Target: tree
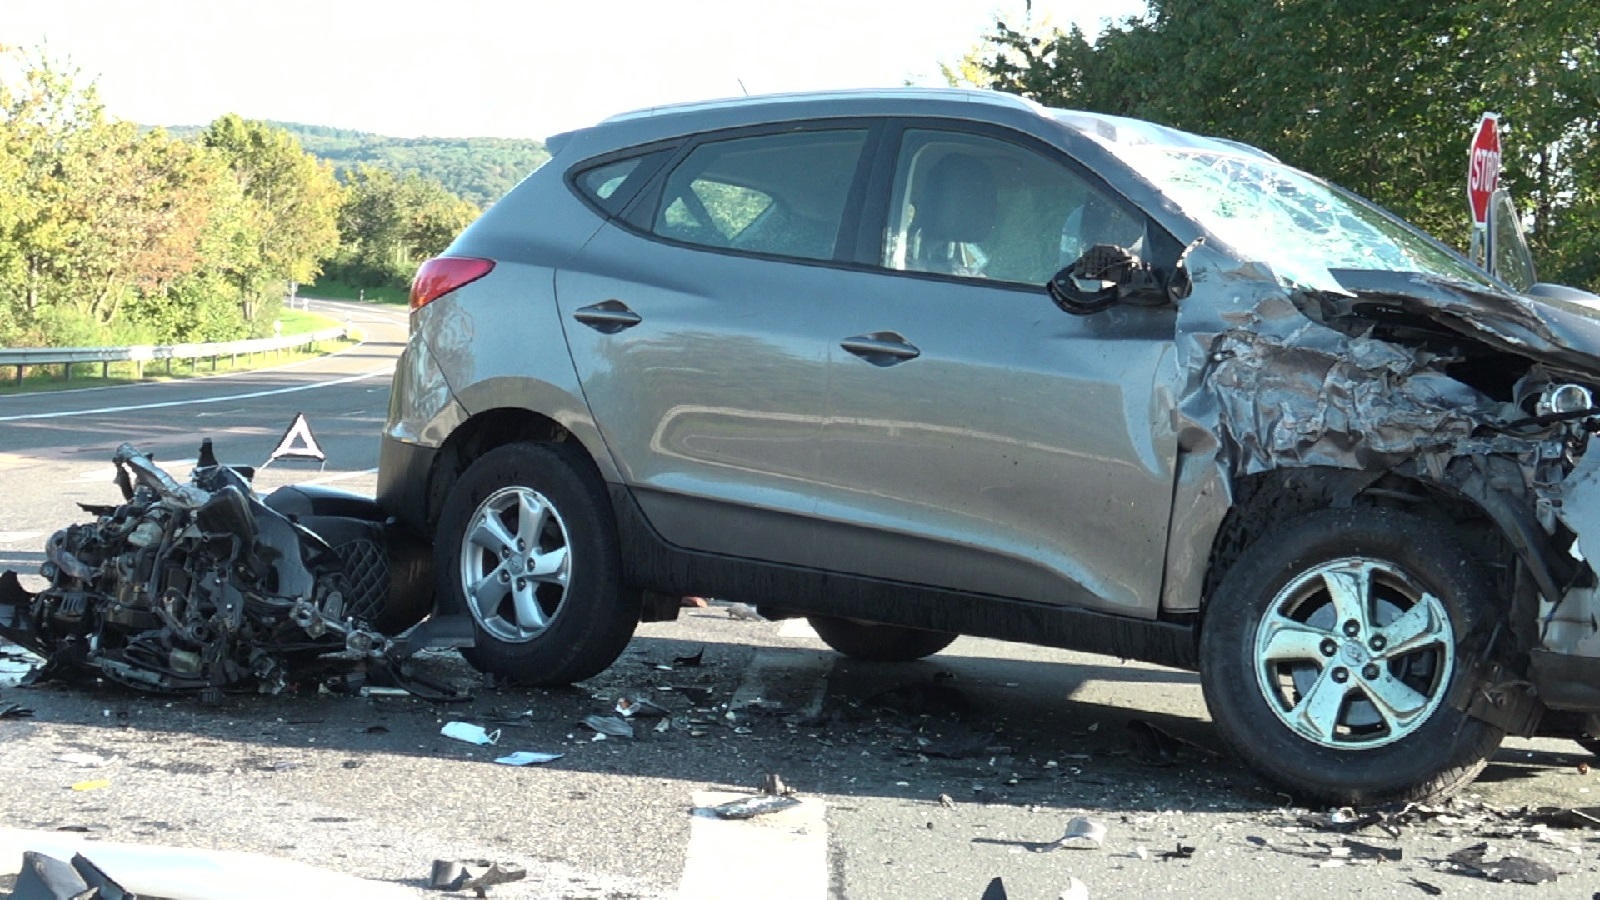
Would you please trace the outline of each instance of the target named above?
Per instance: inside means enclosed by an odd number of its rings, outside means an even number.
[[[339,216],[342,247],[338,263],[341,278],[360,286],[406,285],[421,261],[442,251],[478,214],[477,207],[451,193],[439,183],[409,172],[401,177],[388,170],[362,165],[350,172],[346,201]]]
[[[233,238],[231,250],[223,265],[243,298],[247,318],[254,320],[282,296],[283,282],[312,281],[320,270],[321,261],[333,255],[339,244],[337,218],[343,195],[330,167],[303,151],[292,135],[263,123],[230,114],[215,120],[202,136],[201,143],[227,161],[246,200],[246,209]],[[266,308],[257,308],[262,299],[268,301]]]
[[[1114,26],[1092,44],[1078,31],[1038,33],[999,22],[970,60],[994,88],[1022,94],[1046,103],[1151,119],[1185,129],[1244,141],[1384,204],[1448,242],[1465,245],[1465,153],[1471,127],[1485,109],[1502,112],[1505,183],[1524,204],[1544,278],[1594,285],[1600,276],[1600,149],[1600,70],[1596,67],[1600,41],[1588,11],[1552,0],[1508,4],[1486,0],[1438,4],[1412,0],[1151,0],[1147,13]]]

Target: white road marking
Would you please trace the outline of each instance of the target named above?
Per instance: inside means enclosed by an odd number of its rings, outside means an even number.
[[[393,367],[361,374],[310,384],[212,397],[98,408],[93,409],[26,414],[0,417],[0,422],[65,418],[78,416],[120,413],[144,410],[226,402],[279,395],[336,386],[365,380],[377,377],[390,377],[393,373]]]
[[[805,638],[821,640],[810,624],[808,620],[803,617],[782,620],[777,631],[778,636],[786,638]]]
[[[742,900],[756,896],[769,900],[826,900],[828,893],[827,839],[824,802],[813,798],[801,798],[801,806],[747,820],[721,820],[707,813],[693,815],[679,897],[685,900]],[[695,792],[692,803],[699,809],[738,799],[744,795],[720,792]]]
[[[777,701],[807,717],[814,717],[819,713],[826,693],[827,681],[835,660],[834,654],[812,650],[768,647],[757,649],[729,703],[730,708],[735,710],[762,701]],[[804,692],[796,697],[797,688]]]

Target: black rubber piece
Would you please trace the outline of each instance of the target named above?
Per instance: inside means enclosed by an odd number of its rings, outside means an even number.
[[[480,503],[495,491],[512,485],[531,488],[549,500],[567,527],[572,566],[567,590],[547,629],[524,643],[500,641],[475,624],[477,644],[461,653],[475,667],[511,683],[535,686],[562,686],[594,676],[612,664],[625,648],[640,617],[640,592],[623,588],[616,525],[604,487],[590,460],[580,451],[561,443],[516,443],[494,449],[474,461],[455,485],[443,507],[434,543],[434,574],[439,607],[444,612],[471,615],[462,592],[458,565],[463,532]]]
[[[852,658],[871,661],[902,662],[921,659],[939,652],[951,644],[959,636],[955,633],[922,630],[884,624],[862,623],[844,618],[825,616],[809,616],[808,621],[821,639],[834,650]]]
[[[1200,645],[1202,687],[1211,715],[1224,739],[1245,762],[1271,782],[1303,800],[1351,806],[1394,801],[1424,801],[1449,794],[1474,778],[1503,739],[1503,732],[1443,702],[1413,734],[1389,745],[1365,749],[1339,749],[1319,746],[1290,731],[1268,705],[1256,680],[1252,648],[1258,624],[1280,589],[1306,570],[1325,562],[1354,555],[1381,560],[1399,568],[1440,599],[1450,615],[1457,640],[1457,656],[1445,697],[1461,696],[1462,681],[1473,677],[1476,650],[1498,614],[1491,579],[1443,525],[1386,508],[1356,508],[1312,513],[1257,539],[1230,568],[1205,608]]]

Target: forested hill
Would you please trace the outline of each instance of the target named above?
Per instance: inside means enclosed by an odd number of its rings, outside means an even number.
[[[273,121],[268,124],[293,134],[305,150],[343,169],[368,164],[402,173],[411,172],[436,181],[454,193],[483,208],[493,202],[550,156],[542,142],[536,140],[497,138],[399,138],[332,127]],[[201,129],[173,128],[168,131],[181,137]]]

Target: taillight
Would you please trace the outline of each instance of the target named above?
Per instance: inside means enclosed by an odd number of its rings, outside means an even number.
[[[437,257],[428,260],[420,266],[412,282],[409,298],[409,308],[413,312],[445,294],[458,289],[488,274],[494,267],[494,262],[490,259],[458,257]]]

